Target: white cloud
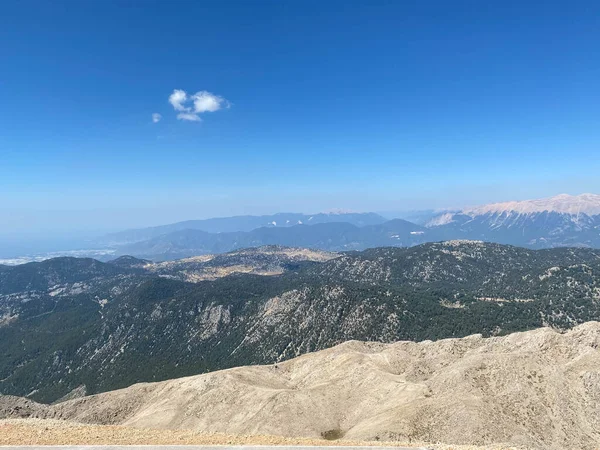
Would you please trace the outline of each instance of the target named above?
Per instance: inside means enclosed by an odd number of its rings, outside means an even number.
[[[187,94],[184,90],[175,89],[169,97],[169,101],[176,111],[190,111],[190,108],[183,105],[188,99]]]
[[[229,105],[227,101],[222,97],[211,93],[207,91],[199,91],[191,97],[193,101],[194,105],[194,111],[197,113],[210,112],[214,112],[219,110],[223,107],[228,107]]]
[[[177,119],[181,120],[190,121],[200,121],[202,120],[197,113],[185,112],[184,113],[180,113],[177,115]]]
[[[175,89],[169,97],[169,102],[178,113],[176,117],[180,120],[191,121],[200,121],[202,120],[199,114],[218,111],[218,110],[230,107],[230,103],[224,98],[206,91],[200,91],[190,96],[183,90]]]
[[[153,113],[152,116],[152,122],[154,123],[158,123],[161,119],[162,118],[161,114],[157,113]]]

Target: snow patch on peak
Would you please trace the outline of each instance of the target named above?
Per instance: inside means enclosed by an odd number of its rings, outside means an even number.
[[[337,208],[333,208],[335,209],[326,210],[321,213],[321,214],[330,215],[336,215],[353,214],[357,213],[356,211],[348,209]]]

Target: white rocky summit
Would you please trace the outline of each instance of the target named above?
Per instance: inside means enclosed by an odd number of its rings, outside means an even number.
[[[494,203],[475,207],[465,208],[459,211],[446,211],[430,219],[426,226],[439,235],[439,240],[450,239],[474,239],[535,248],[562,247],[566,246],[595,247],[600,246],[600,195],[587,193],[578,195],[561,194],[550,198]]]
[[[590,216],[600,214],[600,195],[588,193],[578,195],[561,194],[550,198],[519,201],[512,201],[489,204],[463,210],[462,213],[472,216],[486,214],[493,214],[515,212],[522,214],[526,214],[542,212],[554,212],[573,215],[586,214]]]

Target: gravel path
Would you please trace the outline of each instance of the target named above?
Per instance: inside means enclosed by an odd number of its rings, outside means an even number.
[[[101,425],[89,425],[50,419],[10,419],[0,421],[0,445],[170,445],[284,445],[331,446],[333,441],[258,435],[254,436],[236,436],[217,433],[203,433],[187,430],[168,430],[146,429],[121,426]],[[334,445],[350,446],[365,445],[361,442],[343,441],[336,441]],[[382,443],[375,442],[366,445],[390,446],[390,442]]]

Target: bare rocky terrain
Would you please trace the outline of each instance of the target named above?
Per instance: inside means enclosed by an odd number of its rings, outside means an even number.
[[[324,262],[339,256],[339,254],[325,251],[277,246],[266,246],[258,250],[254,248],[238,250],[225,254],[217,254],[196,256],[177,260],[153,263],[149,261],[139,267],[150,273],[166,278],[189,282],[197,282],[207,280],[213,280],[233,274],[250,274],[267,276],[282,274],[297,264],[305,262]]]
[[[1,402],[5,416],[25,417],[30,410],[32,417],[61,419],[83,423],[244,435],[277,435],[287,437],[354,441],[441,442],[449,445],[510,446],[556,449],[595,449],[600,445],[600,322],[590,322],[563,333],[546,328],[499,337],[483,338],[479,335],[419,343],[404,341],[391,344],[352,341],[274,365],[242,367],[155,383],[142,383],[123,389],[46,406],[12,397]],[[11,413],[11,404],[21,408]]]

